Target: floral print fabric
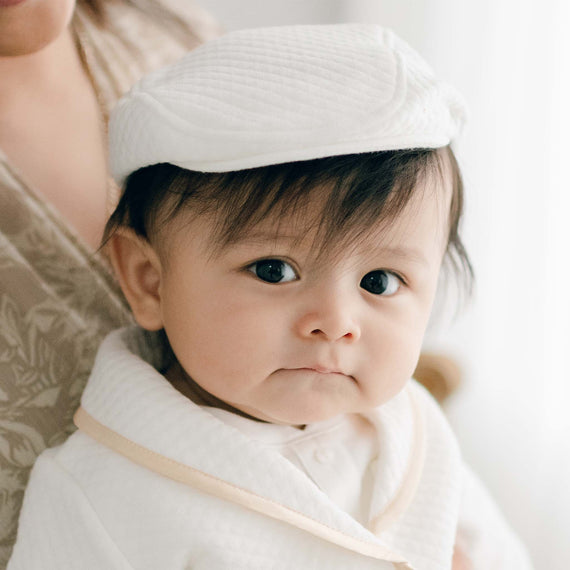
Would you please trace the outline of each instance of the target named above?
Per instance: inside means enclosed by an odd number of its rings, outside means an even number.
[[[60,216],[27,185],[24,177],[13,168],[0,149],[0,570],[5,569],[16,535],[18,516],[30,470],[36,458],[44,449],[62,443],[73,430],[72,417],[89,374],[96,351],[102,339],[112,330],[132,321],[129,311],[103,254],[91,251]],[[220,32],[215,23],[188,0],[164,8],[189,29],[184,43],[153,18],[127,4],[107,0],[105,6],[110,27],[103,29],[93,24],[87,11],[77,7],[72,24],[79,52],[96,91],[104,118],[116,101],[143,73],[178,57],[187,49]],[[109,211],[113,208],[118,191],[110,180],[108,195]]]

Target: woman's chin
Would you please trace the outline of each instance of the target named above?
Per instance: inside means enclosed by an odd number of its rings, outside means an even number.
[[[75,0],[24,0],[18,3],[4,7],[0,6],[0,57],[11,57],[31,55],[40,52],[65,34],[72,16],[75,5]]]

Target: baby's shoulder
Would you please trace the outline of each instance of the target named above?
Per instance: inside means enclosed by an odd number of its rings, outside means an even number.
[[[411,401],[417,406],[418,406],[427,413],[440,417],[445,420],[445,417],[441,406],[424,385],[412,378],[409,381],[404,389]]]
[[[412,379],[408,384],[405,389],[408,395],[413,414],[419,419],[420,430],[433,443],[437,442],[448,447],[453,449],[453,452],[460,456],[459,445],[455,434],[441,406],[424,386]]]
[[[103,476],[107,478],[117,471],[118,463],[124,464],[124,458],[116,454],[111,450],[80,431],[76,431],[61,445],[47,449],[39,455],[33,467],[32,476],[43,479],[48,478],[68,479],[81,488],[91,487]]]

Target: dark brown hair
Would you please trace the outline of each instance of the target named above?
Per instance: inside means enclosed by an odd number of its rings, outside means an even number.
[[[458,165],[450,147],[439,149],[390,151],[345,155],[221,173],[204,173],[191,171],[166,163],[140,168],[128,177],[122,196],[106,227],[105,240],[119,227],[129,227],[139,236],[152,241],[164,226],[183,210],[198,215],[212,215],[214,247],[222,248],[240,239],[263,220],[271,216],[275,220],[302,215],[309,200],[326,188],[323,207],[311,227],[316,230],[316,247],[328,251],[355,243],[370,228],[397,215],[406,205],[414,193],[428,185],[417,183],[422,180],[441,182],[451,176],[452,194],[448,222],[447,262],[464,283],[467,291],[471,290],[473,271],[458,231],[463,208],[463,185]]]

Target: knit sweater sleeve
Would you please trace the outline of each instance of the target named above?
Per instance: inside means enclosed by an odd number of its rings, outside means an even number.
[[[47,451],[40,456],[34,466],[27,489],[21,514],[16,545],[8,565],[8,570],[41,570],[78,569],[134,570],[109,535],[83,492],[74,480],[57,461],[51,452]]]
[[[459,516],[456,546],[469,561],[468,570],[532,570],[533,566],[524,546],[518,537],[510,527],[488,492],[483,485],[469,467],[465,465],[463,475],[463,492]]]

